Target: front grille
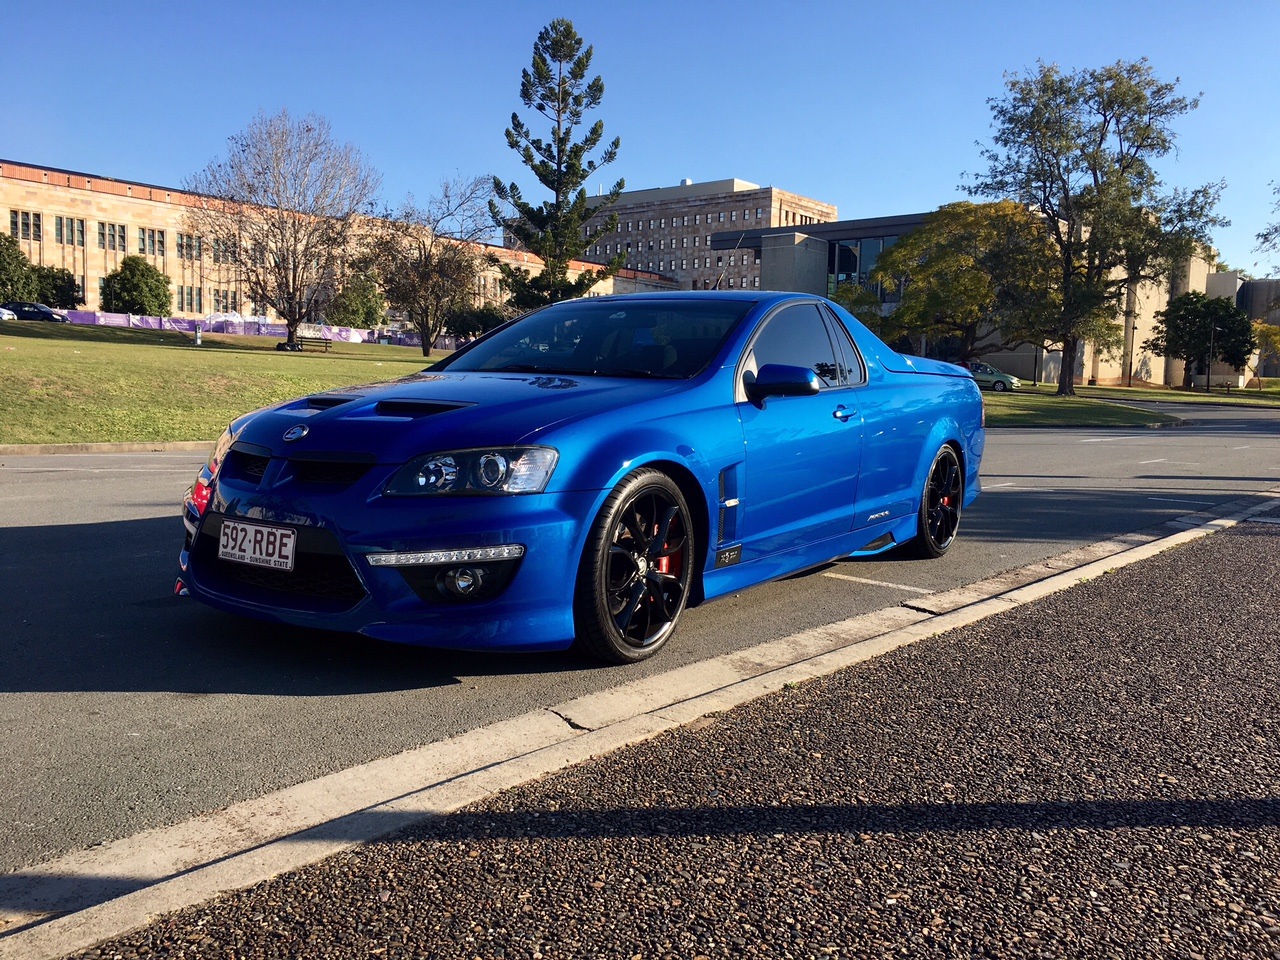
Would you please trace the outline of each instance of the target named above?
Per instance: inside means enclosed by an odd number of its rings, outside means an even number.
[[[214,591],[256,602],[327,612],[338,612],[350,609],[366,596],[364,588],[333,534],[320,528],[296,527],[298,535],[294,570],[288,572],[220,559],[217,553],[222,517],[214,513],[205,520],[191,553],[191,570],[201,583]]]
[[[224,463],[220,471],[220,475],[230,480],[235,480],[256,484],[260,482],[265,474],[270,461],[269,457],[249,453],[233,448],[227,455]]]
[[[336,485],[349,485],[354,483],[366,474],[372,466],[372,462],[328,460],[291,459],[289,463],[294,479],[301,483]]]

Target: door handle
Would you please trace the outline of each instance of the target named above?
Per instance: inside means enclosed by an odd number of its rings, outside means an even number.
[[[838,405],[833,412],[833,416],[838,420],[845,422],[853,415],[853,411],[849,410],[843,405]]]

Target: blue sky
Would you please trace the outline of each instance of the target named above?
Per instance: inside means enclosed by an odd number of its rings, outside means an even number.
[[[385,200],[429,196],[448,176],[492,173],[521,183],[528,198],[542,200],[540,188],[505,144],[502,131],[518,108],[518,80],[539,29],[555,17],[569,17],[595,50],[594,71],[605,79],[605,100],[597,115],[622,142],[619,159],[590,190],[622,176],[630,189],[735,177],[836,203],[842,219],[927,211],[960,197],[964,174],[981,168],[977,142],[990,138],[989,98],[1001,95],[1004,72],[1032,70],[1040,59],[1070,70],[1146,56],[1161,79],[1180,79],[1182,93],[1203,94],[1200,108],[1177,123],[1178,153],[1159,166],[1166,183],[1187,188],[1225,178],[1222,211],[1233,223],[1214,235],[1223,259],[1263,276],[1280,257],[1256,252],[1254,235],[1276,218],[1270,181],[1280,180],[1280,71],[1273,66],[1280,3],[1230,0],[1218,6],[1172,0],[933,2],[869,0],[652,0],[646,3],[440,0],[174,3],[7,0],[4,21],[10,70],[0,110],[0,157],[175,187],[225,150],[226,141],[260,110],[323,114],[338,138],[356,144],[382,175]]]

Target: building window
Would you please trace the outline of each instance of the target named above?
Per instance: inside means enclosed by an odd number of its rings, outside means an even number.
[[[724,212],[720,211],[717,215],[717,222],[724,223]]]
[[[760,220],[762,217],[762,208],[757,207],[755,211],[755,219]]]
[[[651,231],[654,227],[655,222],[653,219],[649,219],[648,223],[648,227]]]
[[[59,244],[63,244],[63,218],[60,216],[55,216],[55,242]]]
[[[141,255],[145,255],[147,251],[146,248],[146,232],[145,228],[138,227],[138,253]]]
[[[688,248],[688,238],[689,237],[685,236],[681,238],[681,248]]]
[[[114,252],[117,248],[117,228],[115,224],[108,224],[108,248]]]
[[[198,313],[203,313],[202,298],[202,287],[196,287],[195,292],[195,311]]]
[[[694,219],[694,225],[700,225],[701,221],[701,214],[695,214]]]
[[[76,219],[75,223],[76,229],[75,245],[79,247],[83,248],[85,244],[85,239],[84,235],[85,229],[85,223],[83,219]]]
[[[19,234],[19,215],[17,210],[10,210],[10,230],[11,236],[17,238]]]
[[[164,230],[157,230],[157,252],[160,257],[165,257],[165,234]]]
[[[736,258],[734,254],[731,254],[729,258],[729,265],[734,266],[736,262]]]
[[[732,289],[735,285],[735,279],[729,276],[728,281],[728,287]]]
[[[730,222],[736,222],[736,210],[732,210],[734,211],[730,211]]]
[[[37,242],[42,242],[42,213],[32,213],[32,239]]]
[[[98,245],[99,249],[106,249],[106,224],[102,222],[98,222]]]
[[[683,270],[687,269],[687,261],[684,257],[681,260],[681,269]]]
[[[30,239],[31,233],[31,224],[30,213],[27,211],[21,211],[21,239]]]
[[[759,288],[760,284],[760,279],[759,275],[754,275],[752,279],[753,279],[753,287]]]

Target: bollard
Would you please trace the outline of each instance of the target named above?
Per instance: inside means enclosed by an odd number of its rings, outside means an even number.
[[[194,342],[196,346],[201,346],[202,342],[202,337],[201,328],[198,324],[195,327],[195,338]]]

